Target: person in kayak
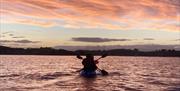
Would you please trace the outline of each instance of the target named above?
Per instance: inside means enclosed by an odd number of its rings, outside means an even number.
[[[98,63],[98,60],[94,60],[94,56],[92,54],[88,54],[87,53],[86,58],[83,59],[82,63],[84,67],[83,70],[86,71],[94,71],[98,69],[96,68],[98,68],[96,64]]]
[[[103,76],[108,75],[108,72],[102,69],[99,69],[96,64],[100,63],[97,61],[102,58],[104,58],[108,55],[106,54],[102,55],[101,57],[95,60],[94,59],[94,55],[90,54],[88,54],[87,53],[86,58],[84,58],[79,55],[75,56],[79,59],[82,59],[83,60],[82,63],[84,67],[80,70],[78,71],[86,72],[83,74],[90,75],[88,72],[90,72],[93,76],[94,74],[94,73],[97,69],[98,70],[102,73]],[[91,73],[92,71],[93,73]]]

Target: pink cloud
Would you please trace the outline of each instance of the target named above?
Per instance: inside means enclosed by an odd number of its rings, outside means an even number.
[[[44,27],[51,26],[57,26],[69,28],[97,28],[113,30],[127,30],[140,29],[149,30],[153,29],[158,30],[179,31],[179,27],[178,23],[180,19],[180,12],[178,11],[180,8],[180,1],[178,0],[132,0],[77,0],[14,0],[1,0],[0,3],[1,3],[1,7],[0,12],[3,16],[7,16],[11,17],[14,22],[20,23],[40,26]],[[168,24],[160,21],[165,21],[169,22],[174,21],[177,23],[173,24]],[[143,22],[147,20],[153,20],[158,21],[160,22],[147,22],[149,23]],[[32,18],[38,19],[42,19],[45,21],[39,20],[41,21],[37,21],[31,20]],[[52,20],[63,20],[64,22],[62,23],[56,22]],[[32,17],[30,18],[24,18],[26,17]]]

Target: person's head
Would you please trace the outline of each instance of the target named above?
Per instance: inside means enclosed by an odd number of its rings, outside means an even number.
[[[86,54],[86,58],[89,59],[94,60],[94,56],[91,54]]]

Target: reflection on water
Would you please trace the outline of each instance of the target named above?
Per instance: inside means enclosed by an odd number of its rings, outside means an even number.
[[[81,88],[85,87],[83,88],[85,88],[84,91],[92,91],[97,89],[92,88],[96,86],[95,82],[96,78],[88,78],[90,79],[85,78],[83,79],[82,80],[82,87]]]
[[[72,56],[32,56],[0,55],[0,91],[113,91],[170,91],[180,91],[180,58],[162,57],[112,57],[112,56],[102,59],[98,65],[99,67],[108,71],[110,75],[102,77],[103,76],[98,76],[94,78],[86,78],[79,76],[77,70],[81,69],[81,61]]]

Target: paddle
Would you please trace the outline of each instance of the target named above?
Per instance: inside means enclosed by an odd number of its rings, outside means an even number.
[[[107,54],[103,54],[100,58],[96,59],[98,60],[102,58],[108,57],[107,56]]]
[[[97,68],[100,72],[101,70],[102,75],[108,75],[108,72],[103,69]],[[99,59],[104,58],[108,56],[107,54],[103,54],[100,58],[96,59],[96,61],[101,60]],[[79,55],[75,56],[79,59],[83,59],[84,58]],[[81,70],[78,70],[79,73],[82,69],[79,69]]]
[[[103,76],[104,74],[104,76],[109,74],[108,73],[108,72],[103,69],[98,68],[98,70],[100,70]],[[104,58],[108,56],[107,54],[103,54],[100,58],[97,59],[97,61],[101,59],[102,58]]]
[[[104,54],[99,58],[95,60],[98,60],[102,58],[104,58],[108,56],[107,54]],[[83,59],[84,58],[79,55],[75,56],[79,59]]]
[[[103,76],[110,74],[108,72],[103,69],[98,68],[99,72],[100,70]]]
[[[75,56],[79,59],[83,59],[84,58],[79,55]]]

